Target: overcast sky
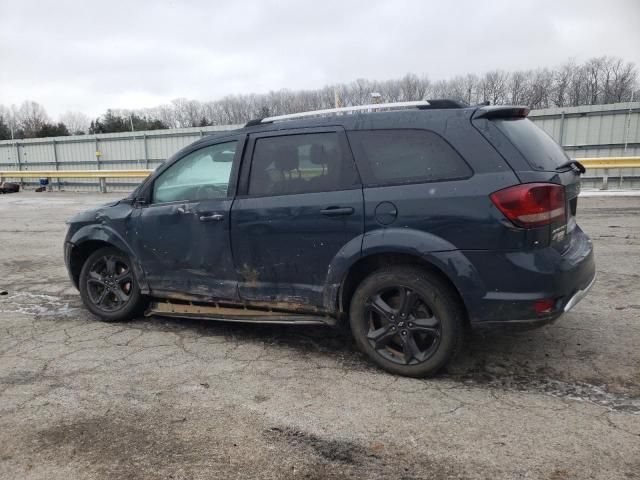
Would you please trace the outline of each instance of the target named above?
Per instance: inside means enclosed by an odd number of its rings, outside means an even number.
[[[369,0],[263,1],[184,1],[140,0],[96,2],[92,1],[0,0],[0,104],[9,105],[32,99],[42,104],[53,117],[70,109],[95,116],[110,108],[136,108],[156,106],[179,96],[209,101],[229,94],[260,93],[283,88],[300,89],[363,78],[383,80],[400,77],[409,71],[435,80],[472,72],[479,74],[492,69],[524,69],[556,65],[572,57],[579,61],[602,55],[618,56],[640,65],[640,0],[590,0],[450,1]]]

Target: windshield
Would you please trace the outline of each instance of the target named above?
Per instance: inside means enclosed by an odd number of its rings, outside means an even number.
[[[526,159],[532,168],[539,170],[554,171],[561,165],[568,161],[569,159],[560,146],[545,132],[528,119],[522,118],[516,119],[497,119],[493,121],[496,125],[508,138]]]

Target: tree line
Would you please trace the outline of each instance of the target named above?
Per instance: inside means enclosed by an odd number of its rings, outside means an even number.
[[[444,80],[430,81],[428,77],[410,73],[401,78],[383,81],[360,79],[345,84],[329,85],[319,89],[294,91],[284,89],[263,94],[231,95],[218,100],[205,102],[180,98],[168,104],[146,109],[112,109],[92,120],[80,112],[68,112],[53,122],[42,106],[32,101],[26,101],[18,108],[0,106],[0,139],[27,138],[92,133],[104,133],[233,124],[242,124],[254,118],[335,107],[336,103],[342,106],[351,106],[371,103],[373,93],[379,94],[381,103],[418,100],[429,98],[451,98],[471,104],[487,103],[528,105],[531,109],[627,102],[633,99],[640,100],[640,90],[636,65],[616,57],[596,57],[580,63],[570,60],[557,67],[514,71],[492,70],[481,75],[469,74]]]
[[[33,101],[24,101],[19,108],[12,107],[11,109],[0,105],[0,140],[51,137],[56,136],[83,135],[89,133],[105,133],[165,129],[170,127],[158,120],[132,112],[124,114],[116,114],[112,109],[94,120],[79,112],[68,112],[60,116],[57,122],[51,120],[44,107]]]

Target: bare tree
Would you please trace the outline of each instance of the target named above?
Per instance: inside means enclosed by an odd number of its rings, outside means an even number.
[[[14,104],[9,107],[5,107],[4,105],[0,105],[0,116],[2,120],[9,130],[9,134],[7,139],[12,138],[15,134],[18,127],[17,113],[17,109]]]
[[[577,68],[574,61],[570,60],[554,71],[554,86],[552,94],[552,102],[557,106],[565,106],[569,101],[569,97],[572,79],[576,72]]]
[[[517,105],[525,103],[528,96],[530,72],[520,71],[514,71],[509,77],[507,81],[507,89],[506,100],[513,105]]]
[[[44,107],[33,101],[24,101],[16,112],[17,125],[22,131],[25,138],[31,138],[35,137],[38,131],[44,124],[49,122],[49,118]]]
[[[90,120],[88,116],[80,112],[69,111],[59,116],[58,120],[65,124],[70,133],[75,135],[82,134],[86,134],[88,131],[90,123]]]
[[[621,59],[615,59],[611,65],[611,83],[607,97],[611,102],[617,102],[630,101],[635,87],[637,88],[637,73],[634,65],[629,63],[625,64]],[[633,97],[639,101],[640,99],[637,94]]]
[[[171,101],[175,114],[174,123],[179,127],[193,127],[198,126],[203,116],[200,102],[183,98],[179,98]]]
[[[378,81],[377,90],[381,95],[385,102],[397,102],[401,100],[402,92],[400,86],[397,81],[391,80],[379,82]]]
[[[572,73],[569,80],[568,101],[568,106],[576,106],[586,104],[586,69],[582,66],[575,69]]]
[[[531,76],[531,83],[530,92],[525,104],[532,108],[545,108],[550,106],[550,97],[552,93],[553,76],[553,72],[547,69],[538,69]]]
[[[488,101],[492,104],[504,103],[505,100],[506,88],[508,76],[504,71],[496,70],[495,71],[487,72],[484,76],[481,82],[483,91],[483,101]]]
[[[464,78],[463,84],[464,86],[464,96],[462,100],[470,104],[478,103],[478,88],[479,80],[476,74],[467,74]]]
[[[412,101],[423,100],[429,86],[429,81],[425,78],[421,79],[414,74],[407,74],[399,81],[400,98],[405,101]]]
[[[606,65],[606,57],[601,57],[597,58],[593,58],[588,61],[585,66],[586,80],[586,91],[588,100],[588,104],[594,105],[600,103],[600,96],[604,97],[602,87],[604,72]]]

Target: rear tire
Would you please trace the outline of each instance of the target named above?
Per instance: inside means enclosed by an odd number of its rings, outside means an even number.
[[[375,363],[388,372],[409,377],[423,377],[433,375],[452,359],[461,347],[463,339],[463,320],[464,312],[458,296],[439,277],[419,268],[408,266],[382,268],[368,276],[358,287],[351,301],[350,314],[351,331],[358,346]]]
[[[146,299],[141,293],[131,261],[128,256],[118,249],[111,247],[104,247],[89,255],[82,268],[79,279],[79,288],[82,300],[87,309],[102,320],[108,322],[113,322],[129,320],[142,313],[146,305]]]

